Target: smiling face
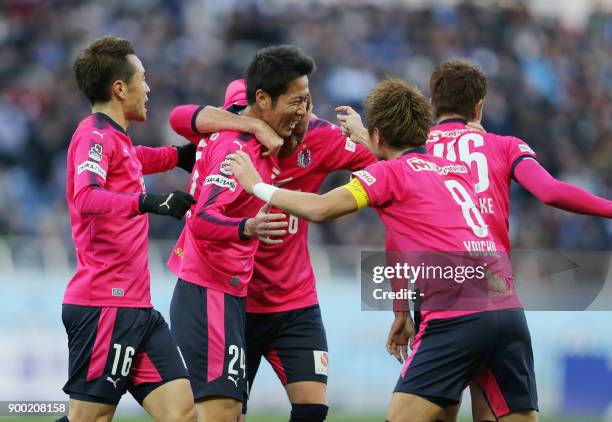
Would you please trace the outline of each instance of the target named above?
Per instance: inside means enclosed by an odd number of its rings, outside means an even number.
[[[146,102],[148,101],[147,94],[151,91],[145,79],[145,70],[141,62],[137,56],[133,54],[127,56],[128,62],[134,67],[135,71],[127,85],[123,106],[126,118],[130,121],[142,121],[146,120],[147,115]]]
[[[288,83],[286,92],[278,96],[274,105],[270,96],[262,90],[258,90],[257,95],[257,104],[262,111],[262,119],[267,123],[283,138],[288,138],[292,133],[296,126],[306,114],[310,96],[307,76],[303,76]]]
[[[299,122],[295,127],[292,133],[292,137],[298,144],[303,142],[304,138],[305,138],[308,131],[309,122],[313,115],[313,104],[312,97],[310,97],[307,105],[307,109],[306,114]]]

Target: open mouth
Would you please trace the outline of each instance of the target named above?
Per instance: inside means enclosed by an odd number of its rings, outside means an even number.
[[[290,121],[288,127],[292,130],[296,127],[299,122],[300,122],[301,118],[297,118]]]

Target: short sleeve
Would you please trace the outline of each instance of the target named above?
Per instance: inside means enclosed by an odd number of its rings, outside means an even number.
[[[528,158],[537,159],[537,156],[535,152],[527,143],[522,140],[518,138],[512,137],[506,137],[507,143],[506,142],[507,151],[507,165],[512,175],[516,166],[521,160]]]
[[[390,175],[388,171],[389,163],[381,161],[366,168],[352,173],[353,177],[358,178],[367,194],[369,206],[375,208],[384,208],[393,201],[393,190],[390,185]]]
[[[359,210],[360,210],[369,206],[368,194],[364,188],[362,183],[358,177],[353,177],[350,182],[342,186],[342,187],[350,192],[354,198],[357,204]]]
[[[191,142],[197,145],[201,139],[205,137],[205,135],[198,132],[196,126],[197,114],[205,107],[202,105],[182,105],[174,108],[169,117],[169,122],[173,130],[179,135],[185,138]]]
[[[309,131],[312,131],[314,136],[320,136],[325,139],[326,151],[326,165],[329,171],[344,170],[355,171],[366,167],[376,162],[376,159],[370,151],[365,147],[355,143],[346,137],[342,132],[341,128],[325,120],[316,118],[309,123]]]

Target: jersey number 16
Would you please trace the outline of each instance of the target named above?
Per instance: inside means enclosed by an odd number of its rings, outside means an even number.
[[[436,143],[433,148],[433,155],[455,162],[457,161],[457,153],[455,146],[457,143],[459,160],[471,168],[474,163],[478,179],[475,185],[475,190],[477,194],[485,191],[489,188],[489,182],[488,165],[486,157],[483,153],[471,151],[469,143],[473,143],[474,147],[480,147],[484,145],[484,139],[482,135],[475,133],[467,133],[459,138],[446,143]],[[444,157],[444,151],[446,145],[446,157]]]

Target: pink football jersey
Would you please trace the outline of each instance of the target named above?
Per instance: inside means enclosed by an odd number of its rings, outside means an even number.
[[[260,243],[255,256],[255,266],[252,278],[248,288],[247,305],[247,312],[267,313],[286,311],[310,306],[318,303],[315,280],[308,249],[308,222],[293,216],[288,216],[288,229],[281,245],[268,245]],[[278,165],[281,173],[275,177],[274,183],[285,188],[307,192],[317,192],[328,174],[339,169],[355,170],[361,169],[377,161],[366,147],[355,144],[344,136],[340,128],[322,119],[312,118],[309,122],[309,128],[304,140],[290,156],[279,158]],[[174,109],[170,118],[171,125],[176,132],[198,145],[196,159],[201,158],[206,140],[195,128],[195,119],[202,106],[186,105]],[[185,232],[183,232],[177,243],[168,265],[173,268],[184,250],[184,242]],[[235,98],[241,98],[241,92],[231,92]],[[197,188],[191,192],[197,200],[199,193]],[[280,212],[273,209],[269,212]]]
[[[444,296],[467,291],[468,287],[453,283],[425,285],[429,295],[424,298],[442,306],[438,308],[422,308],[423,319],[454,317],[487,310],[518,308],[522,307],[514,292],[511,269],[504,259],[500,261],[497,257],[497,248],[477,207],[478,199],[474,191],[474,181],[465,165],[430,155],[423,146],[410,151],[394,160],[379,162],[355,173],[368,195],[368,202],[377,212],[386,228],[386,250],[390,257],[395,253],[413,253],[427,256],[430,264],[442,265],[447,262],[470,262],[473,266],[494,262],[504,282],[504,294],[492,299],[486,298],[486,302],[478,301],[474,308],[461,307],[463,302],[458,305],[444,302]]]
[[[214,134],[200,143],[189,192],[197,199],[197,204],[188,212],[186,224],[168,263],[171,270],[180,278],[186,281],[240,297],[246,296],[248,284],[252,276],[254,256],[258,245],[257,239],[244,239],[239,235],[247,219],[255,216],[264,203],[260,200],[246,193],[229,172],[222,165],[227,155],[238,150],[248,153],[264,182],[270,183],[278,173],[275,156],[261,157],[262,147],[250,134],[229,131]]]
[[[63,303],[90,306],[150,307],[150,279],[148,265],[148,215],[139,213],[138,202],[140,194],[145,192],[143,174],[149,174],[168,170],[176,166],[178,158],[175,147],[150,148],[139,146],[134,148],[130,136],[106,114],[96,113],[81,121],[70,142],[67,157],[67,182],[66,195],[77,259],[77,269],[66,289]],[[92,192],[98,194],[83,198]]]
[[[462,119],[451,119],[431,128],[426,146],[429,152],[436,156],[445,158],[454,162],[461,162],[470,167],[473,176],[475,180],[475,191],[478,196],[478,207],[488,226],[491,235],[497,244],[499,250],[510,251],[509,232],[509,191],[514,167],[523,159],[536,157],[535,152],[523,141],[514,137],[479,132],[466,127],[467,121]]]
[[[308,248],[308,222],[289,214],[287,234],[283,238],[283,243],[278,245],[260,244],[256,254],[254,271],[247,299],[247,311],[258,313],[280,312],[307,307],[318,303],[315,281]],[[340,128],[323,119],[311,118],[305,138],[292,154],[279,160],[280,175],[273,181],[276,186],[304,192],[317,192],[328,174],[339,169],[355,170],[364,168],[377,160],[365,147],[355,144],[344,136]],[[276,209],[270,212],[283,212]]]

